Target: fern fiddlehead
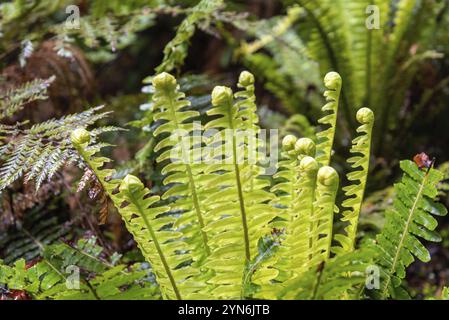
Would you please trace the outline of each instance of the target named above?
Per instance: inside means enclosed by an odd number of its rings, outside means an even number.
[[[335,204],[335,200],[339,184],[339,177],[337,172],[331,167],[324,166],[320,168],[317,175],[317,193],[313,220],[316,224],[316,228],[314,231],[314,241],[312,247],[312,256],[311,265],[313,266],[329,259],[332,239],[333,220],[334,214],[338,209]]]
[[[320,165],[325,166],[329,165],[332,153],[332,148],[335,136],[337,116],[342,82],[340,75],[335,72],[331,72],[326,75],[324,82],[327,89],[324,94],[328,103],[322,108],[322,112],[330,112],[317,121],[321,124],[330,126],[323,131],[317,133],[317,138],[318,138],[316,159]]]
[[[357,227],[365,190],[369,167],[371,143],[372,132],[374,120],[374,114],[369,108],[362,108],[357,113],[357,121],[362,125],[357,128],[357,132],[361,134],[353,140],[352,149],[349,151],[354,155],[346,161],[352,164],[352,168],[359,169],[351,172],[347,175],[348,181],[357,182],[343,188],[346,199],[342,204],[342,206],[349,209],[343,211],[341,220],[349,223],[345,229],[346,235],[336,235],[335,239],[339,242],[340,246],[333,249],[337,253],[346,252],[354,250]]]

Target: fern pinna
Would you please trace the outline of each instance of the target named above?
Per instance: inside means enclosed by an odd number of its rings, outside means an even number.
[[[335,214],[339,212],[336,202],[340,179],[336,170],[329,166],[337,118],[338,93],[341,87],[341,77],[333,72],[326,77],[328,102],[322,111],[333,111],[319,122],[331,125],[316,136],[317,145],[310,139],[287,135],[283,140],[282,160],[271,185],[268,179],[262,179],[264,169],[259,162],[261,141],[254,95],[254,76],[244,71],[239,78],[238,91],[235,95],[230,88],[219,86],[212,91],[212,106],[207,112],[208,120],[202,124],[198,112],[190,110],[190,105],[173,76],[163,73],[153,77],[152,118],[155,130],[151,134],[159,140],[154,150],[159,154],[156,160],[163,168],[165,190],[160,198],[144,186],[137,177],[129,175],[122,180],[112,180],[115,170],[102,168],[110,160],[96,155],[100,147],[90,144],[91,134],[82,128],[72,133],[72,142],[86,163],[97,175],[103,187],[117,208],[147,261],[151,264],[164,299],[192,299],[207,298],[230,299],[260,298],[309,299],[355,299],[367,296],[394,296],[405,266],[411,262],[409,251],[426,261],[427,255],[413,234],[436,241],[435,221],[424,214],[426,210],[436,214],[446,213],[440,206],[430,201],[436,194],[435,184],[441,177],[434,168],[424,172],[411,162],[403,162],[402,167],[407,173],[402,183],[396,186],[395,211],[388,213],[384,231],[379,235],[377,251],[370,246],[357,247],[356,239],[358,220],[369,167],[370,146],[374,117],[371,110],[362,107],[357,114],[359,136],[353,140],[349,162],[355,170],[347,175],[352,184],[344,188],[343,215],[338,216],[345,227],[342,234],[336,234],[334,228]],[[364,290],[365,271],[376,262],[382,267],[382,290]],[[400,227],[401,233],[392,230]],[[244,140],[237,133],[244,133]],[[404,219],[404,210],[409,213]]]

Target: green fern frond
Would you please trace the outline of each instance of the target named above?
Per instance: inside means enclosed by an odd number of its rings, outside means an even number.
[[[289,134],[295,135],[295,136],[308,138],[315,139],[315,128],[304,115],[300,114],[295,114],[288,118],[285,122],[280,129],[280,133],[279,134],[282,139]]]
[[[279,66],[267,55],[263,53],[255,53],[250,55],[244,56],[244,65],[258,77],[259,81],[263,81],[266,89],[276,96],[291,113],[296,112],[296,104],[295,99],[301,100],[301,98],[296,92],[295,90],[291,90],[289,79],[287,78],[279,72]]]
[[[172,229],[172,225],[176,223],[176,218],[172,215],[167,215],[170,208],[165,206],[159,207],[150,207],[160,200],[158,196],[147,197],[150,193],[135,176],[129,175],[122,181],[110,179],[116,171],[112,169],[102,169],[106,162],[110,162],[108,158],[94,156],[99,150],[95,148],[88,149],[91,134],[83,129],[77,129],[72,135],[72,142],[84,160],[94,172],[105,190],[119,211],[128,229],[136,241],[144,257],[151,264],[164,297],[168,299],[202,298],[196,294],[203,285],[199,282],[194,282],[194,276],[198,275],[199,271],[191,266],[195,261],[190,253],[194,249],[182,240],[183,233]]]
[[[246,265],[243,276],[241,293],[241,297],[245,299],[262,297],[268,299],[272,297],[275,298],[274,285],[270,282],[273,278],[273,270],[270,261],[278,252],[282,245],[280,239],[275,235],[263,237],[259,240],[258,251],[258,255],[254,257],[252,261]],[[276,275],[278,272],[274,271]]]
[[[82,245],[84,240],[80,240],[77,248],[69,246],[63,243],[45,247],[43,260],[30,267],[26,267],[24,259],[17,260],[13,266],[9,266],[0,264],[0,284],[5,285],[7,290],[23,290],[37,299],[55,299],[96,300],[121,299],[159,299],[158,287],[153,283],[145,279],[148,275],[148,270],[137,264],[131,266],[119,265],[115,266],[100,259],[98,255],[102,248],[93,253],[87,251],[91,245]],[[80,280],[79,287],[69,287],[68,284],[75,285],[71,280]],[[79,272],[79,278],[72,272]]]
[[[162,170],[162,174],[167,176],[164,180],[164,185],[174,185],[165,192],[162,198],[167,199],[171,197],[177,199],[170,206],[172,210],[183,212],[175,227],[182,229],[189,237],[195,249],[192,253],[198,261],[210,253],[207,234],[204,230],[205,224],[204,219],[205,209],[203,204],[205,196],[204,185],[199,179],[203,174],[204,166],[201,162],[201,137],[194,137],[195,133],[201,132],[201,125],[195,125],[192,120],[199,117],[199,111],[185,110],[190,104],[183,93],[178,90],[178,85],[174,77],[166,73],[161,73],[152,80],[155,91],[153,97],[153,120],[162,122],[153,133],[155,137],[161,139],[154,148],[154,152],[162,152],[157,158],[158,163],[170,162]]]
[[[384,299],[389,297],[400,298],[404,293],[401,287],[401,281],[405,276],[405,269],[413,262],[415,257],[424,262],[430,261],[430,254],[418,238],[436,242],[441,240],[440,236],[434,231],[437,226],[437,221],[432,216],[440,216],[448,214],[446,208],[442,205],[434,202],[438,192],[436,186],[443,177],[442,173],[432,168],[425,170],[420,169],[414,162],[406,160],[399,163],[404,173],[401,181],[395,185],[394,209],[386,212],[386,220],[384,228],[377,238],[378,247],[380,251],[378,264],[381,268],[381,276],[380,289],[373,292],[374,297]]]
[[[316,266],[329,259],[331,247],[333,231],[333,223],[334,213],[338,212],[338,208],[335,204],[335,200],[339,185],[339,177],[337,172],[331,167],[324,166],[320,168],[317,175],[316,202],[314,204],[314,210],[312,220],[312,250],[311,259],[309,263],[311,267]]]
[[[396,55],[402,40],[413,20],[412,18],[414,13],[415,7],[419,1],[415,0],[400,0],[398,2],[394,19],[394,27],[393,32],[391,35],[391,41],[389,49],[390,56]]]
[[[444,300],[449,300],[449,287],[444,287],[441,294],[441,299]]]
[[[71,239],[72,227],[62,216],[57,208],[61,208],[60,204],[60,200],[56,198],[55,200],[44,202],[35,206],[30,210],[26,212],[22,221],[4,231],[0,232],[0,256],[6,264],[10,264],[21,258],[30,261],[41,255],[43,248],[56,242],[62,238]],[[5,213],[0,209],[3,215]]]
[[[369,168],[371,143],[372,132],[374,121],[374,114],[369,108],[362,108],[357,113],[357,120],[362,125],[357,128],[359,136],[353,140],[352,147],[350,151],[354,156],[347,160],[354,169],[359,169],[349,173],[347,177],[349,181],[356,182],[351,185],[344,187],[346,200],[342,204],[342,206],[349,209],[343,211],[341,220],[348,223],[345,229],[345,235],[336,235],[335,238],[339,243],[340,247],[334,248],[335,253],[347,252],[354,250],[359,216],[363,200]]]
[[[329,72],[324,79],[325,86],[328,90],[324,94],[328,103],[321,110],[329,113],[317,121],[320,123],[329,126],[323,131],[317,133],[317,137],[318,141],[317,146],[317,152],[316,159],[320,165],[325,166],[329,165],[332,153],[332,149],[335,135],[340,93],[341,92],[342,80],[339,74],[335,72]]]
[[[18,134],[11,139],[7,144],[0,146],[0,150],[2,165],[0,169],[0,191],[5,188],[18,179],[24,176],[25,181],[36,180],[36,188],[37,190],[46,179],[51,179],[54,174],[65,165],[75,162],[78,159],[77,154],[72,147],[70,140],[70,135],[77,127],[86,127],[107,116],[109,112],[98,113],[104,106],[99,106],[80,113],[67,116],[57,119],[53,119],[34,125],[28,129],[18,129]],[[96,130],[92,133],[93,138],[104,131],[116,130],[106,126],[104,130],[100,128]]]
[[[208,111],[208,115],[215,118],[205,125],[206,130],[216,130],[216,134],[211,138],[209,146],[213,148],[208,160],[219,159],[217,164],[208,166],[207,172],[215,174],[215,179],[210,180],[209,184],[219,187],[218,192],[212,192],[206,200],[209,209],[207,213],[207,224],[205,230],[209,234],[211,253],[205,264],[215,271],[215,275],[209,282],[216,286],[211,293],[221,298],[241,298],[242,279],[246,265],[258,254],[257,246],[259,239],[270,232],[269,222],[276,216],[276,210],[266,202],[273,200],[273,195],[264,190],[268,185],[266,181],[256,178],[263,169],[250,162],[248,143],[237,139],[240,133],[248,133],[243,130],[249,125],[254,126],[257,124],[248,117],[248,107],[243,107],[247,102],[243,104],[239,101],[234,102],[234,97],[231,89],[226,87],[216,87],[212,93],[212,109]],[[250,139],[257,139],[254,131],[249,131]]]
[[[58,267],[59,271],[71,266],[76,266],[85,271],[100,273],[105,271],[113,266],[112,264],[100,258],[100,255],[103,250],[103,248],[95,244],[97,238],[93,237],[91,238],[78,240],[76,246],[71,246],[65,243],[56,244],[43,247],[42,257],[53,265]]]
[[[33,101],[39,100],[43,100],[47,99],[47,90],[56,77],[53,76],[47,79],[37,79],[26,83],[16,88],[10,89],[4,92],[0,92],[0,120],[12,116],[21,110],[22,110],[25,105]]]
[[[285,228],[285,233],[282,238],[282,246],[279,250],[280,259],[274,266],[284,278],[281,277],[277,279],[283,281],[299,275],[308,270],[311,257],[314,238],[314,234],[317,224],[314,219],[315,205],[314,207],[318,168],[318,164],[313,157],[306,156],[301,161],[299,167],[299,179],[296,181],[293,196],[291,200],[291,208],[286,209],[290,212],[290,218]]]
[[[360,103],[360,94],[363,92],[359,89],[362,84],[355,78],[356,74],[354,71],[356,67],[352,49],[352,32],[350,22],[346,15],[346,11],[344,7],[345,0],[330,1],[324,0],[296,0],[295,2],[305,9],[308,19],[303,32],[309,34],[307,46],[309,54],[320,64],[321,73],[323,74],[329,70],[337,70],[345,80],[342,93],[343,106],[345,109],[345,115],[348,123],[352,123],[352,113],[350,108]],[[365,23],[357,28],[360,29],[365,29]]]
[[[298,169],[299,173],[299,178],[296,183],[291,207],[286,209],[290,212],[290,217],[284,232],[280,237],[281,245],[276,254],[267,264],[273,269],[278,270],[278,276],[275,283],[265,283],[260,290],[264,297],[273,298],[288,287],[293,279],[298,279],[311,270],[315,270],[320,265],[329,261],[333,230],[333,217],[336,210],[335,199],[338,189],[339,180],[337,172],[332,167],[321,167],[313,157],[305,156],[301,161]]]
[[[137,177],[127,175],[120,186],[120,191],[113,202],[121,202],[119,211],[147,261],[151,264],[164,297],[168,299],[199,299],[205,296],[199,292],[206,284],[195,280],[200,276],[200,270],[193,267],[195,261],[190,253],[192,246],[187,244],[182,237],[183,233],[172,229],[168,226],[176,222],[176,218],[166,214],[170,207],[154,207],[153,205],[159,200],[158,196],[146,197],[151,193],[143,185]]]
[[[276,183],[271,189],[271,192],[278,195],[275,200],[279,206],[280,205],[286,208],[292,208],[294,196],[298,193],[297,186],[300,173],[298,170],[299,161],[306,156],[315,157],[316,148],[315,144],[311,139],[305,138],[298,139],[292,135],[287,135],[282,142],[282,157],[278,164],[278,172],[273,177]],[[295,209],[290,211],[295,215],[296,215]],[[290,217],[285,219],[290,220]]]
[[[250,43],[242,42],[239,49],[235,51],[235,56],[241,59],[244,65],[256,75],[260,81],[264,83],[265,88],[279,98],[286,109],[293,114],[307,110],[311,105],[311,96],[307,89],[307,85],[320,85],[318,64],[312,60],[308,54],[306,46],[303,41],[293,30],[293,25],[303,16],[303,10],[294,5],[287,9],[287,14],[283,16],[277,16],[272,18],[249,22],[243,24],[237,20],[230,22],[236,27],[242,30],[248,35],[258,39]],[[310,74],[306,83],[301,75]],[[271,54],[262,53],[260,49],[267,51]]]

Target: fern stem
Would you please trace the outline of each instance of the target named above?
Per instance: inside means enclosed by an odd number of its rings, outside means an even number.
[[[233,132],[233,141],[232,139],[233,147],[233,161],[235,172],[236,181],[239,200],[239,203],[242,220],[243,231],[245,247],[245,254],[247,262],[251,261],[250,245],[248,228],[246,212],[241,181],[240,173],[240,169],[237,162],[237,151],[235,131],[234,124],[233,124],[231,112],[232,108],[232,104],[230,104],[228,110],[229,110],[228,117],[229,127]]]
[[[315,210],[314,202],[316,197],[316,178],[313,185],[313,188],[311,188],[312,191],[310,199],[310,207],[311,211],[310,213],[311,221],[309,227],[310,234],[309,241],[309,253],[308,257],[310,263],[313,257],[313,249],[314,243],[317,239],[314,237],[316,229],[318,228],[318,223],[315,221],[313,221]]]
[[[20,230],[26,235],[38,246],[40,251],[43,252],[44,250],[44,246],[42,242],[41,242],[30,233],[27,229],[23,228]]]
[[[313,288],[312,293],[311,300],[315,300],[322,278],[323,272],[325,266],[325,262],[321,262],[323,263],[318,266],[318,275]]]
[[[410,226],[413,220],[413,217],[424,190],[425,184],[427,180],[429,171],[425,175],[418,192],[411,208],[406,222],[406,225],[401,235],[400,241],[399,243],[390,269],[388,275],[385,285],[382,291],[381,298],[384,299],[387,293],[391,279],[392,274],[395,272],[397,263],[398,263],[400,255],[406,236],[408,235]]]
[[[84,279],[84,281],[89,289],[92,293],[94,296],[96,300],[101,300],[101,299],[98,294],[94,288],[87,279]]]
[[[325,261],[327,261],[330,257],[332,243],[333,237],[332,238],[333,230],[334,211],[334,209],[332,206],[331,216],[329,220],[330,221],[327,235],[328,233],[327,250]],[[335,197],[334,200],[335,202]]]
[[[242,218],[243,231],[244,235],[245,249],[246,260],[249,261],[251,260],[250,247],[247,220],[245,207],[242,188],[240,178],[240,170],[236,161],[237,154],[236,145],[236,139],[234,135],[233,140],[233,147],[234,165],[236,176],[236,180],[238,192],[240,209]]]

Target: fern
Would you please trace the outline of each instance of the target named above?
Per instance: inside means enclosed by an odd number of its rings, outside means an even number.
[[[395,193],[394,208],[386,213],[386,220],[384,228],[377,238],[378,246],[380,251],[378,263],[381,268],[381,278],[380,289],[373,292],[374,297],[384,299],[389,297],[396,298],[402,298],[408,295],[401,287],[401,281],[405,276],[405,269],[413,262],[415,257],[424,262],[430,261],[430,254],[420,241],[419,237],[429,241],[440,241],[440,237],[434,230],[438,223],[431,215],[441,216],[447,213],[446,207],[434,202],[438,192],[435,185],[443,178],[441,173],[435,169],[422,170],[414,163],[410,161],[401,161],[401,168],[404,172],[401,182],[395,184]]]
[[[86,127],[107,116],[109,112],[98,113],[104,106],[100,106],[80,113],[66,116],[59,119],[53,119],[34,125],[30,129],[13,128],[7,131],[5,135],[15,134],[6,145],[0,146],[0,151],[2,163],[0,170],[0,191],[8,186],[18,179],[24,177],[25,181],[36,180],[36,188],[37,190],[46,179],[51,179],[54,174],[66,164],[74,163],[77,159],[77,154],[70,144],[70,133],[79,127]],[[118,130],[114,127],[102,127],[92,131],[93,139],[103,132]]]
[[[159,196],[145,197],[150,193],[136,177],[128,175],[122,182],[110,179],[114,174],[114,170],[101,168],[110,160],[103,157],[96,157],[95,153],[100,149],[87,149],[90,139],[90,135],[86,130],[78,129],[72,134],[72,142],[88,165],[94,171],[103,187],[119,211],[128,229],[133,235],[147,261],[151,263],[164,297],[170,299],[180,299],[186,297],[193,299],[202,297],[198,291],[202,286],[196,282],[194,276],[199,276],[199,270],[191,266],[195,261],[190,253],[193,249],[193,245],[185,242],[182,238],[182,233],[170,228],[171,224],[176,223],[175,217],[168,215],[163,215],[171,209],[165,206],[152,208],[150,206],[159,200]]]
[[[441,294],[441,299],[444,300],[449,300],[449,287],[444,287]]]
[[[313,233],[317,224],[314,220],[314,206],[318,165],[314,158],[307,156],[301,160],[299,167],[299,178],[296,182],[292,194],[290,213],[289,221],[282,242],[283,246],[279,250],[279,254],[282,258],[273,266],[278,269],[284,280],[301,274],[308,269],[308,265],[312,256]],[[280,276],[279,280],[283,279]]]
[[[8,90],[0,93],[0,121],[15,114],[23,108],[27,104],[33,101],[39,100],[43,100],[47,99],[47,90],[53,81],[54,81],[55,77],[54,76],[44,80],[38,79],[28,82],[27,82],[19,87]]]
[[[45,247],[43,260],[31,266],[26,265],[23,259],[17,260],[13,266],[9,266],[0,264],[0,284],[6,285],[8,290],[23,290],[37,299],[63,299],[86,300],[129,299],[158,299],[158,290],[156,286],[146,279],[148,271],[137,264],[130,267],[119,265],[115,266],[98,257],[103,248],[95,248],[96,252],[89,252],[93,247],[91,241],[79,240],[77,248],[62,243]],[[75,267],[81,269],[79,288],[68,288],[72,270],[67,267]]]
[[[366,279],[365,275],[366,269],[372,264],[373,250],[365,249],[347,253],[331,259],[327,262],[324,262],[316,268],[311,270],[299,277],[295,278],[289,282],[287,287],[280,293],[279,299],[317,300],[329,300],[342,299],[342,294],[353,287],[364,286]]]
[[[183,217],[179,221],[176,227],[183,227],[184,231],[189,234],[193,233],[192,244],[195,248],[195,252],[201,254],[194,258],[202,259],[201,255],[210,253],[207,234],[203,230],[205,226],[204,217],[205,210],[202,204],[205,196],[202,186],[204,183],[198,180],[203,170],[200,160],[194,157],[201,156],[201,142],[189,141],[184,140],[190,135],[201,128],[195,128],[194,124],[188,121],[199,116],[197,111],[183,110],[191,104],[184,98],[184,94],[179,92],[177,88],[177,83],[174,77],[166,73],[162,73],[153,79],[153,83],[155,90],[153,97],[153,121],[164,121],[154,132],[155,137],[170,134],[178,135],[177,140],[171,136],[163,138],[154,148],[155,152],[162,151],[156,161],[163,162],[170,158],[171,163],[165,166],[161,173],[168,176],[164,179],[164,184],[175,184],[177,185],[165,192],[163,199],[171,197],[177,198],[176,202],[171,206],[172,210],[184,210]],[[173,155],[178,150],[181,154],[178,159],[174,159]],[[194,222],[199,222],[196,227]]]
[[[173,76],[163,73],[153,78],[150,128],[156,141],[157,161],[164,175],[164,185],[161,198],[145,187],[137,177],[128,175],[120,182],[114,169],[103,169],[110,160],[96,155],[102,146],[90,144],[91,136],[85,129],[77,129],[72,135],[72,142],[79,154],[98,177],[102,186],[117,208],[146,260],[151,264],[164,299],[196,299],[200,298],[239,299],[251,298],[356,299],[362,297],[366,268],[375,262],[382,267],[382,285],[380,293],[388,293],[398,286],[398,279],[404,277],[404,269],[412,260],[409,251],[426,261],[425,248],[411,235],[416,234],[428,240],[438,240],[433,230],[437,223],[425,211],[441,214],[445,213],[444,208],[430,201],[437,195],[435,184],[441,177],[434,168],[425,173],[409,161],[401,164],[407,174],[396,187],[398,196],[392,212],[388,212],[384,229],[378,237],[378,250],[368,245],[357,247],[355,238],[366,182],[374,117],[372,110],[361,108],[356,118],[361,124],[351,150],[354,156],[348,160],[357,171],[350,172],[347,179],[354,183],[344,189],[346,198],[342,220],[348,224],[343,235],[334,235],[334,216],[339,210],[335,202],[339,189],[339,174],[329,165],[334,137],[341,77],[333,72],[326,77],[328,103],[322,110],[331,112],[319,121],[331,126],[316,136],[317,146],[311,138],[284,137],[281,162],[272,187],[269,180],[263,179],[264,169],[258,161],[251,161],[261,145],[254,93],[254,77],[246,71],[240,75],[238,86],[241,90],[234,94],[229,87],[215,87],[212,93],[212,108],[207,110],[207,123],[194,126],[193,121],[201,118],[199,112],[192,109]],[[398,226],[406,228],[401,235],[394,231]],[[242,133],[248,135],[248,141],[238,137]],[[332,247],[333,239],[340,243],[340,247]],[[403,219],[408,210],[409,218]]]
[[[399,128],[406,133],[415,116],[420,114],[420,105],[408,108],[406,113],[400,111],[410,102],[406,98],[416,77],[423,70],[422,65],[425,59],[435,59],[440,57],[435,51],[435,44],[430,41],[440,28],[447,5],[444,1],[386,0],[338,0],[334,1],[322,0],[285,0],[287,16],[263,20],[253,24],[247,23],[239,28],[251,36],[259,36],[253,46],[245,44],[235,51],[242,54],[242,60],[246,66],[255,72],[266,88],[281,100],[283,106],[290,112],[300,112],[311,118],[315,115],[315,107],[319,104],[316,99],[310,100],[309,91],[303,92],[304,88],[320,86],[314,75],[319,74],[324,75],[330,70],[338,71],[345,80],[341,94],[342,116],[350,129],[355,128],[354,116],[360,105],[367,105],[375,112],[377,119],[376,131],[378,139],[375,143],[377,154],[390,155],[396,151],[393,146],[399,143],[402,136],[392,133]],[[287,25],[282,34],[276,34],[276,25],[286,24],[290,19],[291,12],[301,12],[298,22]],[[304,79],[291,76],[288,70],[301,74],[307,74],[307,84],[303,83]],[[246,48],[254,48],[254,54],[244,54]],[[319,65],[320,72],[316,71],[314,65]],[[293,67],[293,63],[300,63],[298,67]],[[372,7],[375,11],[368,11]]]
[[[317,133],[317,154],[316,158],[320,165],[325,166],[329,165],[332,153],[332,148],[335,135],[339,100],[342,83],[340,75],[334,72],[332,72],[327,74],[324,80],[327,90],[324,94],[328,103],[321,110],[328,113],[318,121],[320,124],[329,125],[324,131]]]
[[[287,15],[279,17],[243,23],[237,19],[230,21],[233,25],[244,32],[252,38],[255,36],[257,40],[250,43],[242,42],[234,55],[241,59],[243,64],[257,76],[267,90],[277,97],[285,108],[291,113],[304,112],[314,106],[311,100],[317,97],[307,89],[314,85],[320,87],[321,83],[319,77],[318,64],[312,61],[301,38],[292,30],[293,25],[303,16],[303,10],[294,5],[287,9]],[[309,74],[307,84],[301,75]],[[261,53],[262,49],[269,51],[269,53]]]
[[[208,213],[208,222],[205,229],[209,234],[211,253],[205,264],[216,272],[210,282],[217,287],[211,292],[219,298],[239,298],[241,293],[241,281],[245,267],[257,254],[257,245],[260,238],[270,231],[268,224],[276,215],[276,211],[264,202],[273,199],[272,195],[264,190],[267,185],[265,181],[256,178],[261,168],[250,164],[248,156],[249,149],[245,142],[238,142],[236,137],[239,131],[244,128],[247,108],[241,109],[242,104],[234,102],[232,90],[226,87],[216,87],[212,93],[212,100],[213,108],[207,112],[209,116],[215,116],[215,119],[206,124],[205,130],[214,129],[218,131],[213,137],[213,156],[221,158],[224,164],[213,165],[207,170],[211,173],[216,173],[216,177],[212,182],[221,189],[217,192],[213,193],[205,200],[210,209]],[[232,137],[226,140],[225,129],[232,129]],[[231,150],[230,154],[224,153],[225,149]]]
[[[295,114],[288,118],[280,129],[280,137],[284,137],[290,134],[297,136],[306,138],[315,139],[315,129],[304,115],[300,114]]]
[[[299,190],[296,189],[299,178],[297,170],[298,161],[300,161],[303,157],[308,156],[314,157],[316,152],[316,147],[314,142],[308,138],[297,139],[294,135],[286,135],[282,142],[282,158],[278,165],[280,170],[272,177],[275,179],[275,185],[271,188],[271,192],[275,193],[279,193],[276,200],[280,200],[278,204],[288,207],[294,205],[293,197]],[[296,215],[295,209],[291,209],[292,213]]]
[[[179,69],[182,65],[187,55],[190,40],[199,24],[203,23],[208,24],[210,23],[210,16],[223,5],[223,0],[201,0],[196,6],[192,8],[192,13],[188,15],[178,28],[176,35],[166,46],[164,50],[164,57],[162,62],[156,69],[156,73],[166,72],[170,72],[174,69]]]
[[[329,259],[331,247],[333,231],[333,222],[334,212],[338,212],[338,209],[335,204],[335,200],[338,189],[339,179],[337,172],[332,167],[321,167],[318,172],[317,179],[317,193],[313,219],[314,224],[313,229],[312,257],[311,264],[316,265]]]
[[[170,209],[167,207],[149,207],[158,200],[157,196],[146,198],[145,197],[150,191],[144,188],[142,184],[138,178],[131,176],[126,177],[120,187],[119,199],[123,201],[125,206],[120,211],[129,229],[133,234],[136,241],[145,257],[152,265],[162,292],[165,298],[172,299],[180,299],[184,298],[197,299],[202,297],[199,291],[204,287],[204,283],[199,283],[194,279],[200,276],[199,270],[190,265],[190,262],[195,263],[192,256],[188,253],[192,250],[192,245],[190,245],[183,240],[181,232],[164,228],[168,225],[174,222],[173,217],[162,215]]]
[[[0,239],[0,256],[6,264],[10,264],[18,259],[23,258],[28,261],[35,259],[41,254],[44,247],[56,242],[63,237],[70,239],[70,231],[72,231],[72,226],[60,215],[56,208],[59,204],[60,200],[56,197],[55,201],[47,201],[41,204],[34,206],[31,210],[27,211],[22,221],[17,223],[13,226],[1,232]]]
[[[346,200],[341,205],[350,209],[343,211],[342,221],[349,223],[345,229],[346,235],[336,235],[335,239],[339,241],[341,248],[334,248],[336,253],[352,251],[355,246],[355,241],[359,216],[361,209],[366,183],[369,168],[371,140],[374,117],[373,112],[367,108],[362,108],[357,113],[357,120],[361,125],[356,131],[362,134],[354,139],[351,152],[354,156],[347,161],[351,163],[353,168],[360,168],[361,170],[354,171],[348,174],[348,181],[358,181],[358,182],[344,188]]]

